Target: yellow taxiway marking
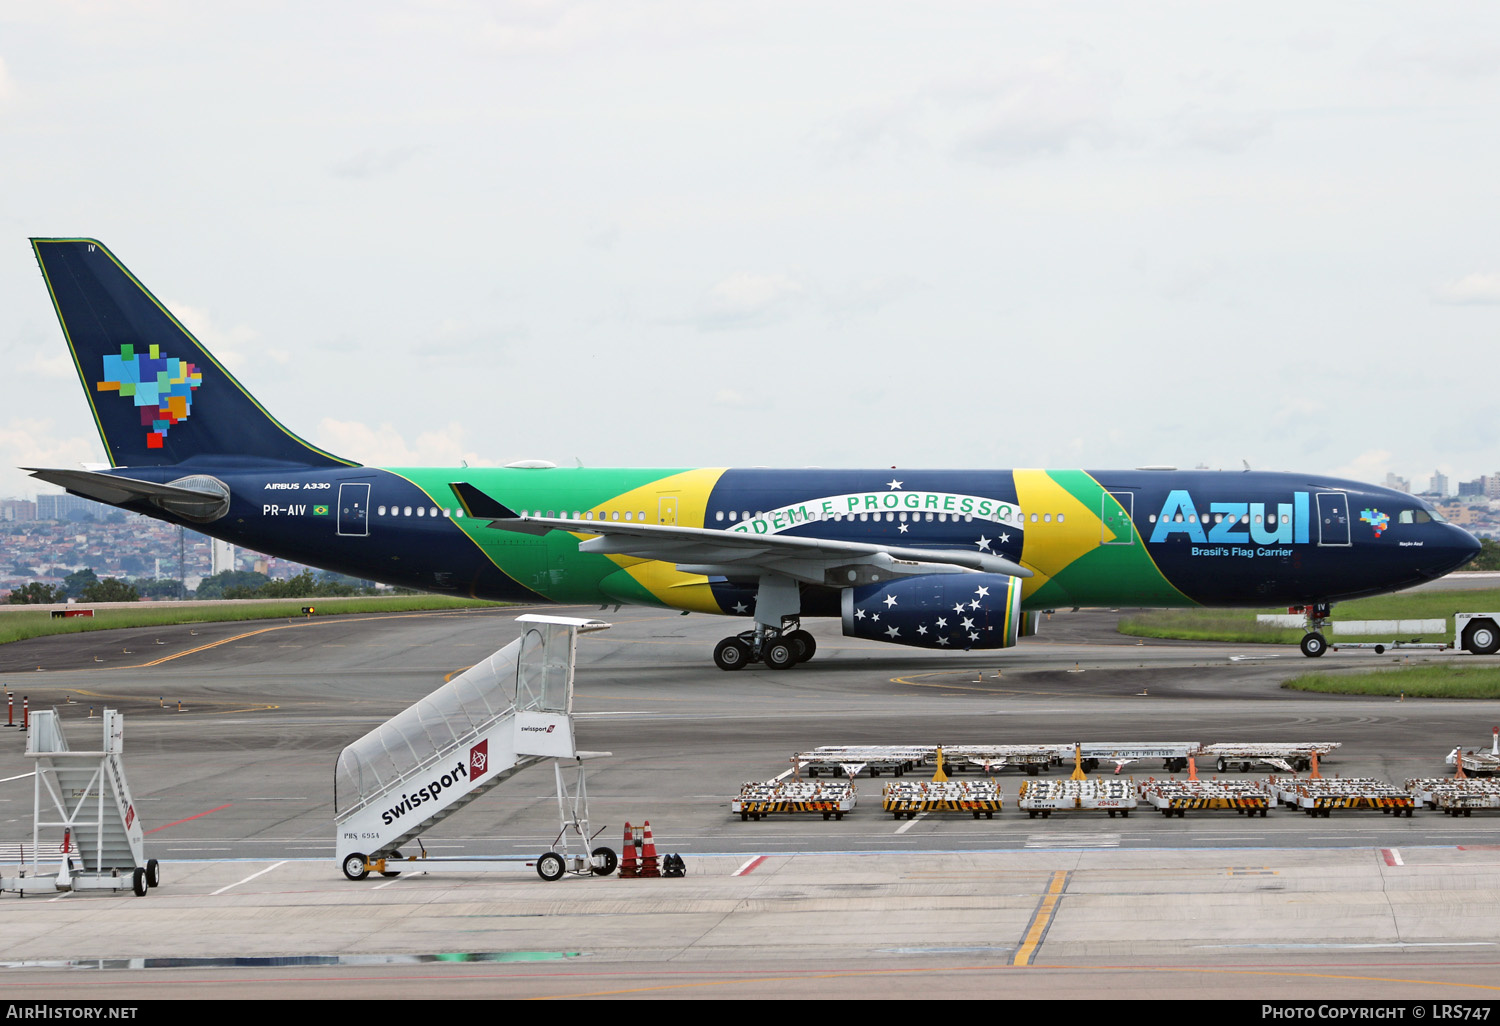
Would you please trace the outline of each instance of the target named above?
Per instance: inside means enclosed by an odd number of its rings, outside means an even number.
[[[214,704],[195,699],[193,703],[186,711],[195,713],[211,715],[220,715],[258,711],[268,711],[282,708],[279,704],[265,703],[231,709],[225,709],[205,713],[204,707]],[[112,695],[84,689],[66,689],[70,693],[103,701],[108,700],[131,701],[142,700],[136,695]],[[175,699],[162,707],[164,711],[174,711]]]
[[[1047,892],[1043,897],[1034,914],[1025,938],[1016,953],[1012,961],[1012,965],[1025,966],[1030,964],[1030,960],[1046,934],[1071,874],[1067,871],[1060,870],[1054,872]]]
[[[937,676],[952,676],[957,673],[973,672],[961,670],[944,670],[892,678],[890,682],[918,687],[976,691],[992,694],[1025,694],[1051,696],[1052,692],[995,687],[977,686],[972,680],[965,683],[948,683],[921,681],[914,678]]]

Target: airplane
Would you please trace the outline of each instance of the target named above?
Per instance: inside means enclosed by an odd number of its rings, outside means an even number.
[[[1042,611],[1071,607],[1301,607],[1308,617],[1302,652],[1320,657],[1332,603],[1406,588],[1456,570],[1479,553],[1480,543],[1417,496],[1358,482],[1298,473],[1076,469],[584,469],[531,460],[491,468],[372,468],[324,451],[285,428],[100,241],[83,238],[36,238],[33,247],[110,465],[22,469],[67,491],[289,560],[395,586],[494,600],[659,607],[747,618],[753,625],[718,642],[713,659],[725,671],[757,663],[781,671],[812,658],[817,647],[803,617],[838,617],[844,635],[931,650],[1001,650],[1036,632]],[[1470,649],[1500,650],[1500,633],[1491,628]]]

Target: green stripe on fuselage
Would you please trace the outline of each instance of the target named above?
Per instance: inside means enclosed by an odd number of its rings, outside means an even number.
[[[1198,605],[1166,579],[1149,555],[1144,540],[1132,524],[1133,539],[1130,544],[1100,544],[1075,559],[1032,595],[1026,605],[1030,609],[1054,608],[1059,606],[1140,604],[1161,607]],[[1047,475],[1087,509],[1098,515],[1103,511],[1107,490],[1084,470],[1051,470]],[[1112,509],[1123,512],[1119,503],[1110,497]]]
[[[628,603],[661,606],[659,599],[621,571],[620,558],[578,552],[579,537],[568,531],[553,531],[539,537],[490,527],[488,520],[464,517],[453,520],[495,566],[520,585],[552,601],[563,603]],[[615,499],[683,471],[670,469],[512,468],[390,468],[390,472],[411,480],[442,509],[458,505],[450,483],[467,482],[517,512],[524,510],[545,515],[572,516],[576,512],[608,510],[622,513]],[[631,509],[634,518],[646,512],[648,523],[655,520],[656,510]],[[599,586],[608,577],[608,592]],[[640,561],[625,558],[624,565]]]

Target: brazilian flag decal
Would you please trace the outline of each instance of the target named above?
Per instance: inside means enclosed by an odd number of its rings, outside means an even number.
[[[330,507],[327,505],[316,505],[312,507],[312,514],[316,516],[327,516],[330,512]]]

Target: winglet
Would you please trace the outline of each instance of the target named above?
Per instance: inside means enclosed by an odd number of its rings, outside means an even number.
[[[449,485],[466,515],[473,518],[495,520],[518,519],[517,513],[474,486],[465,482],[453,482]]]

